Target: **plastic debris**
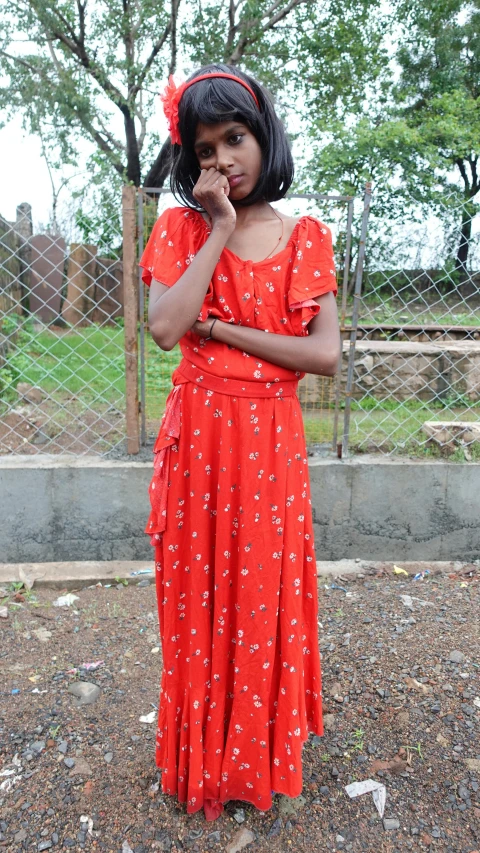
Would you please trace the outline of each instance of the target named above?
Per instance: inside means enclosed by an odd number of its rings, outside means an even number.
[[[103,659],[99,661],[91,662],[81,664],[79,667],[75,667],[66,671],[66,674],[72,674],[72,675],[76,674],[82,670],[93,671],[97,669],[105,663]]]
[[[414,581],[416,580],[423,579],[427,576],[430,575],[430,571],[427,569],[416,574],[413,579]]]
[[[346,593],[348,592],[347,589],[334,583],[333,582],[330,586],[331,589],[337,589],[342,591]]]
[[[473,701],[473,705],[478,708],[480,708],[480,697],[476,697]]]
[[[154,722],[157,715],[156,711],[153,711],[144,716],[140,716],[139,721],[141,722],[148,723],[152,723]]]
[[[21,693],[19,688],[15,688],[11,690],[11,694],[14,695]]]
[[[0,783],[0,791],[10,792],[13,788],[22,778],[21,774],[23,769],[22,765],[17,753],[13,757],[11,764],[12,766],[6,768],[0,771],[0,777],[4,776],[9,777]]]
[[[26,574],[26,573],[20,565],[19,572],[19,579],[23,584],[26,590],[32,590],[35,580],[36,579]]]
[[[81,815],[80,818],[80,824],[87,824],[88,827],[87,832],[89,835],[93,835],[93,820],[90,816],[86,815]]]
[[[405,606],[411,610],[413,610],[413,600],[411,596],[409,595],[400,595],[400,598],[402,602]]]
[[[394,564],[393,573],[396,575],[404,575],[408,577],[409,576],[407,571],[395,565]]]
[[[386,799],[386,786],[371,779],[367,779],[359,782],[355,782],[345,786],[345,790],[350,798],[355,798],[367,793],[372,793],[374,803],[381,818],[383,817]]]
[[[131,576],[134,576],[146,574],[153,574],[153,569],[147,568],[145,569],[137,570],[130,573]]]
[[[71,606],[75,600],[79,600],[79,596],[77,596],[72,593],[68,593],[68,594],[61,596],[53,602],[53,605],[59,607],[67,606]]]

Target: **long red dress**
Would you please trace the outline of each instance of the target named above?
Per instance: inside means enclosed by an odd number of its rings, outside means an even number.
[[[296,797],[302,790],[301,750],[309,731],[322,735],[320,658],[317,637],[317,585],[308,468],[301,410],[295,389],[302,375],[213,340],[206,341],[189,331],[180,341],[183,360],[173,374],[173,383],[154,450],[154,472],[150,488],[151,512],[146,529],[155,548],[156,583],[163,661],[155,761],[162,770],[162,790],[187,803],[188,813],[204,808],[207,817],[217,816],[226,800],[246,800],[262,810],[271,808],[273,791]],[[330,230],[316,219],[306,215],[297,223],[286,248],[267,260],[256,263],[243,260],[225,247],[216,267],[198,319],[215,316],[229,322],[283,335],[306,335],[309,320],[321,309],[313,298],[328,291],[337,292]],[[172,287],[209,236],[209,228],[199,212],[179,207],[166,210],[156,223],[140,263],[147,286],[153,278]]]

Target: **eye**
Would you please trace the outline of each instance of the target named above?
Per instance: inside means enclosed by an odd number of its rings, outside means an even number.
[[[201,159],[206,159],[211,156],[212,152],[213,151],[209,148],[205,148],[198,152],[198,158]]]
[[[229,140],[232,144],[236,145],[240,143],[243,138],[244,134],[238,133],[232,135]]]

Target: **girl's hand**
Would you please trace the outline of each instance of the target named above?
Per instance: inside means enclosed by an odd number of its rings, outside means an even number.
[[[211,327],[215,318],[210,316],[206,321],[196,321],[192,327],[191,326],[191,331],[201,337],[206,338],[210,336]],[[217,322],[221,322],[218,319]]]
[[[228,198],[230,187],[227,178],[216,169],[212,167],[207,170],[201,170],[200,176],[192,192],[195,199],[210,216],[212,223],[212,229],[220,227],[226,230],[229,234],[233,232],[236,222],[236,212]]]

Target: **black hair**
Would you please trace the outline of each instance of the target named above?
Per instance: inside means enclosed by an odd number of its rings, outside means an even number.
[[[262,152],[262,168],[257,184],[248,196],[236,203],[245,207],[264,199],[269,202],[283,198],[292,184],[294,173],[293,159],[284,126],[276,114],[271,96],[257,81],[235,68],[224,64],[212,64],[201,68],[187,79],[191,80],[203,74],[219,72],[232,74],[247,83],[253,91],[258,101],[258,107],[248,89],[227,78],[212,77],[212,80],[203,80],[185,90],[179,105],[179,130],[183,145],[172,145],[172,166],[170,180],[171,192],[189,207],[199,210],[200,206],[193,196],[192,191],[200,175],[200,168],[194,146],[198,123],[209,124],[231,121],[239,121],[246,125],[258,141]]]

